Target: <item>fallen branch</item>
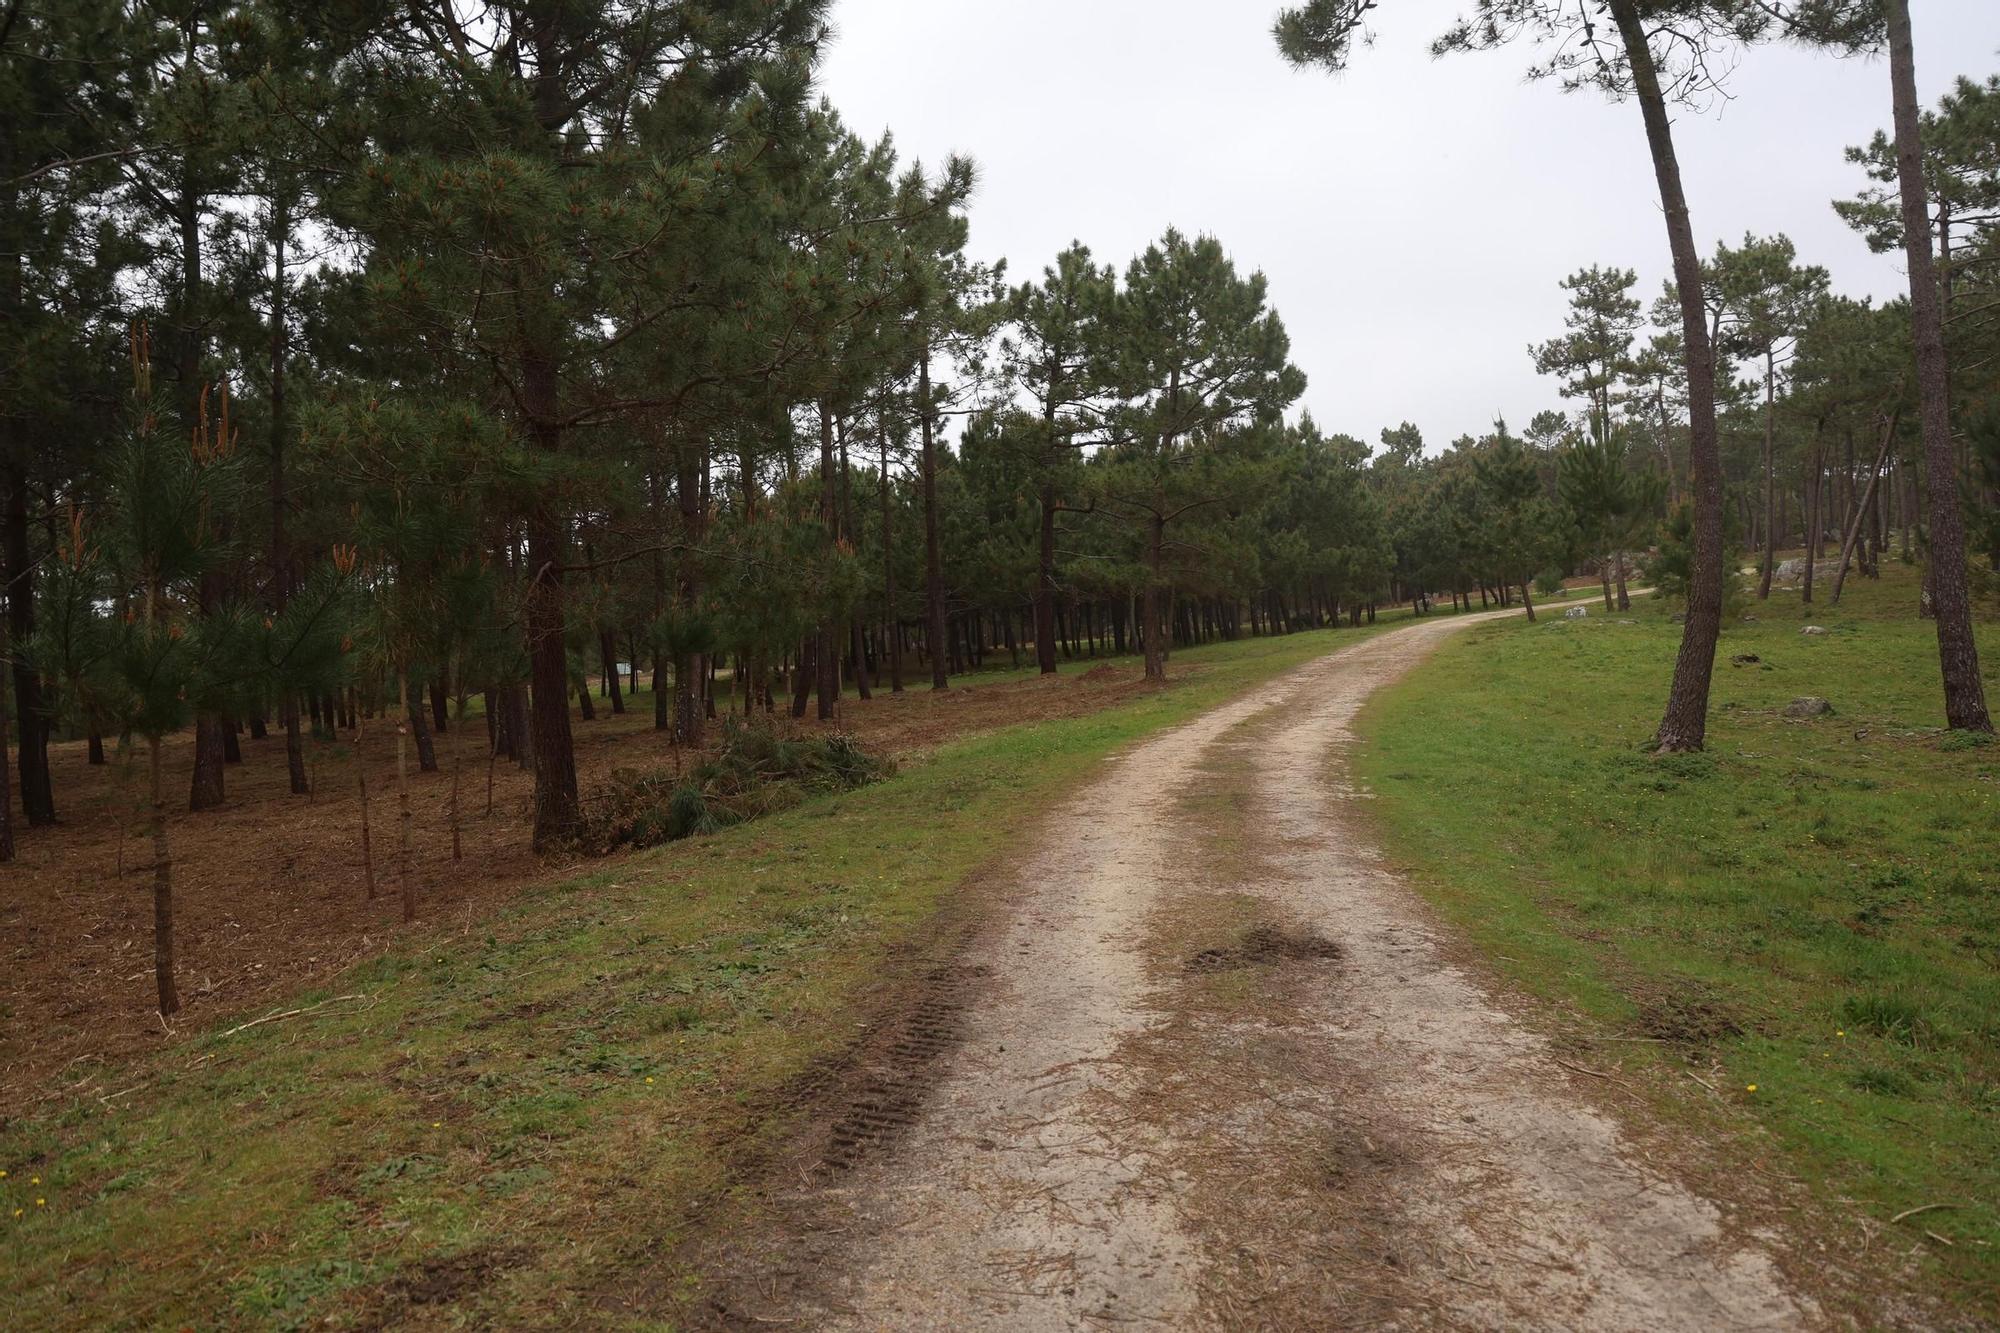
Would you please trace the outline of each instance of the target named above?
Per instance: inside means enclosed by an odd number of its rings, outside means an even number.
[[[1889,1225],[1894,1225],[1909,1217],[1930,1211],[1944,1209],[1956,1209],[1963,1206],[1958,1204],[1946,1202],[1928,1204],[1908,1209],[1893,1216],[1889,1221]]]
[[[1616,1081],[1614,1075],[1590,1069],[1556,1057],[1551,1057],[1556,1064],[1575,1072],[1610,1081]]]
[[[269,1014],[237,1026],[219,1035],[225,1037],[232,1036],[264,1024],[281,1021],[311,1013],[335,1003],[371,998],[363,993],[352,993],[333,997],[315,1004],[294,1009]]]

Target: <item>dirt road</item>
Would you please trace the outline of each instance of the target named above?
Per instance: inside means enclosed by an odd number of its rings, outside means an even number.
[[[1450,944],[1411,890],[1386,869],[1356,809],[1344,762],[1357,707],[1471,618],[1439,618],[1357,644],[1122,755],[1055,813],[1018,867],[1007,915],[974,949],[975,984],[918,1096],[858,1113],[856,1137],[896,1129],[843,1170],[819,1173],[789,1201],[803,1245],[750,1318],[846,1329],[1292,1328],[1413,1327],[1628,1329],[1791,1328],[1818,1322],[1813,1304],[1787,1287],[1768,1253],[1654,1164],[1586,1099],[1546,1044],[1450,959]]]

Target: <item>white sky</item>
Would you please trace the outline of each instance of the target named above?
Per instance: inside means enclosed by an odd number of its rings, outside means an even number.
[[[1426,45],[1459,11],[1461,0],[1389,0],[1375,12],[1377,40],[1342,78],[1290,70],[1267,35],[1280,0],[837,0],[822,86],[858,134],[894,130],[905,160],[968,152],[982,173],[971,213],[973,253],[1008,260],[1010,282],[1032,279],[1074,237],[1119,268],[1170,224],[1219,237],[1242,269],[1262,268],[1310,385],[1304,400],[1324,428],[1375,441],[1381,427],[1412,419],[1434,450],[1504,414],[1515,427],[1557,400],[1554,382],[1535,376],[1525,346],[1559,333],[1565,301],[1557,280],[1592,262],[1637,268],[1640,298],[1649,306],[1670,266],[1637,105],[1523,81],[1529,47],[1431,61]],[[1677,142],[1699,244],[1782,231],[1848,295],[1892,295],[1902,280],[1900,263],[1871,253],[1828,207],[1866,182],[1841,154],[1890,121],[1887,65],[1763,46],[1745,54],[1727,84],[1733,100],[1676,122]],[[2000,0],[1912,0],[1920,96],[1928,107],[1959,73],[1980,79],[2000,68]]]

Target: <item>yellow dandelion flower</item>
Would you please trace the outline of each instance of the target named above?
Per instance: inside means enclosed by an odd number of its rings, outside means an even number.
[[[1836,1030],[1836,1036],[1844,1039],[1845,1035],[1844,1030]]]
[[[35,1201],[36,1206],[39,1207],[45,1206],[46,1201],[45,1198],[37,1197]]]
[[[653,1076],[646,1076],[644,1080],[646,1084],[652,1084],[656,1081]]]
[[[433,1121],[432,1124],[432,1128],[441,1128],[443,1122],[439,1121]]]
[[[1755,1093],[1758,1089],[1758,1085],[1754,1083],[1746,1085],[1746,1091],[1750,1093]]]
[[[34,1185],[39,1185],[41,1181],[39,1176],[33,1176],[30,1183]]]

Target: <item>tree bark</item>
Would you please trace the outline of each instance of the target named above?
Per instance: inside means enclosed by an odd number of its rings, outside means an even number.
[[[1810,605],[1813,601],[1815,573],[1821,540],[1822,502],[1820,481],[1822,466],[1819,438],[1823,420],[1816,425],[1813,443],[1809,451],[1804,492],[1806,540],[1801,598],[1802,605]]]
[[[12,862],[15,855],[15,847],[11,809],[12,800],[11,783],[8,767],[8,736],[7,713],[4,702],[0,700],[0,863]],[[5,658],[8,644],[6,621],[0,617],[0,660]]]
[[[1055,565],[1057,500],[1053,483],[1045,481],[1040,491],[1040,515],[1037,575],[1033,606],[1038,669],[1041,675],[1054,674],[1058,671],[1056,650],[1054,605],[1057,592]]]
[[[823,401],[819,404],[820,446],[820,512],[830,556],[837,553],[840,539],[839,512],[835,469],[833,417],[828,404]],[[840,690],[840,655],[837,623],[829,616],[821,620],[817,633],[816,676],[817,716],[823,722],[835,716]]]
[[[1610,8],[1627,54],[1659,190],[1682,313],[1690,424],[1689,460],[1694,501],[1693,546],[1686,618],[1667,706],[1654,740],[1662,752],[1698,750],[1704,746],[1708,702],[1721,619],[1723,584],[1723,485],[1714,409],[1714,358],[1701,291],[1701,267],[1672,137],[1671,125],[1637,0],[1610,0]]]
[[[416,741],[420,772],[437,772],[439,767],[432,734],[425,713],[422,699],[409,690],[407,676],[398,681],[409,731]],[[403,744],[403,734],[399,728],[399,754]]]
[[[288,354],[288,301],[287,254],[290,228],[289,197],[281,190],[274,193],[272,230],[273,274],[269,360],[269,498],[272,526],[270,552],[273,613],[283,613],[288,601],[292,576],[286,524],[288,505],[285,459],[288,424],[286,385]],[[280,700],[280,720],[285,731],[288,779],[290,794],[305,795],[309,790],[296,694],[287,689]]]
[[[149,740],[150,839],[154,861],[153,865],[155,944],[155,973],[158,1010],[162,1016],[170,1016],[180,1008],[175,978],[175,950],[172,863],[166,824],[166,809],[161,738],[152,735]]]
[[[859,547],[859,533],[854,506],[847,423],[843,420],[837,422],[839,457],[840,501],[842,533],[855,549]],[[863,619],[857,606],[849,618],[849,635],[853,674],[858,699],[865,700],[871,698],[870,675],[866,654],[866,638]]]
[[[1766,358],[1764,430],[1762,452],[1764,491],[1764,540],[1758,594],[1759,601],[1768,600],[1773,577],[1777,542],[1777,496],[1775,476],[1775,375],[1774,352],[1767,349]]]
[[[1930,237],[1908,0],[1885,0],[1897,164],[1916,360],[1930,517],[1929,529],[1931,585],[1947,723],[1952,728],[1992,733],[1994,727],[1984,698],[1967,581],[1965,531],[1951,438],[1948,370]]]
[[[683,436],[675,440],[676,494],[682,541],[686,548],[677,561],[677,601],[684,614],[692,614],[701,597],[701,578],[694,553],[705,537],[706,520],[697,450],[707,447]],[[705,719],[700,697],[700,676],[697,657],[685,644],[675,645],[672,656],[675,698],[674,709],[674,737],[678,744],[696,747],[702,745]]]
[[[1156,513],[1148,517],[1147,564],[1147,579],[1143,594],[1143,627],[1144,677],[1150,681],[1164,681],[1167,656],[1166,638],[1167,634],[1163,575],[1164,519]]]
[[[896,695],[903,691],[902,666],[902,632],[898,616],[892,534],[892,489],[889,468],[888,438],[886,424],[878,412],[877,427],[881,492],[880,497],[884,569],[885,618],[887,630],[891,692]]]
[[[541,515],[530,525],[528,547],[531,574],[527,591],[526,624],[531,670],[528,726],[535,783],[533,846],[538,850],[550,849],[570,838],[581,819],[568,695],[570,686],[566,647],[561,562],[565,551],[560,529],[552,517]]]
[[[919,414],[921,434],[921,487],[925,535],[927,635],[933,691],[949,689],[945,649],[947,644],[943,578],[936,506],[936,469],[935,424],[932,411],[930,370],[931,350],[926,339],[919,362]]]
[[[1829,605],[1835,605],[1839,602],[1850,560],[1864,527],[1880,477],[1884,460],[1888,454],[1900,416],[1900,405],[1893,409],[1884,423],[1882,444],[1875,459],[1866,487],[1854,512],[1840,552]]]
[[[410,698],[407,673],[398,673],[399,705],[404,715],[396,729],[398,821],[398,879],[403,921],[407,923],[415,921],[416,909],[414,888],[410,875],[410,852],[412,815],[407,772],[407,749],[410,730],[422,725],[422,715]],[[429,767],[435,769],[434,755]]]
[[[48,748],[50,725],[40,676],[22,649],[34,633],[34,568],[29,549],[28,473],[24,459],[17,457],[8,460],[4,551],[7,577],[7,617],[9,638],[16,651],[12,666],[18,735],[18,764],[22,810],[30,828],[54,824],[55,820]],[[16,449],[25,451],[25,444],[16,441]]]

